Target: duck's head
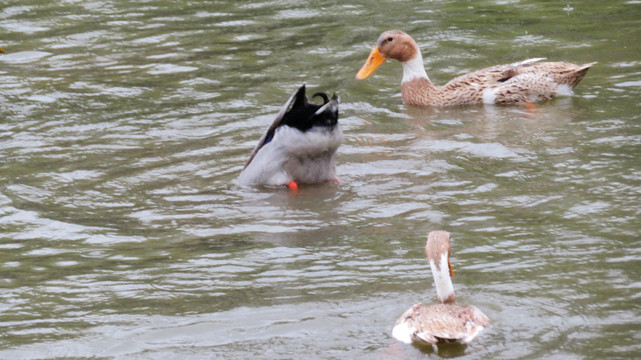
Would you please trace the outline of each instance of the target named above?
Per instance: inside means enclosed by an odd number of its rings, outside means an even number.
[[[418,47],[415,41],[406,33],[400,30],[390,30],[382,33],[379,37],[375,46],[372,50],[366,62],[357,74],[356,77],[357,80],[362,80],[368,77],[384,62],[388,59],[395,59],[403,63],[405,63],[415,58],[419,55]]]
[[[429,261],[436,287],[438,300],[443,303],[452,303],[455,299],[455,295],[451,279],[454,273],[450,263],[451,244],[450,243],[450,234],[445,231],[440,230],[430,232],[427,239],[425,250],[426,255]]]

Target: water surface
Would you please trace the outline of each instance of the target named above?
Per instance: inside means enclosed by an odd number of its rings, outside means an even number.
[[[0,8],[0,83],[0,270],[0,358],[23,359],[86,357],[131,359],[188,358],[318,359],[495,358],[597,359],[638,357],[641,352],[641,251],[639,231],[641,224],[641,111],[640,2],[459,1],[354,3],[277,1],[247,3],[232,1],[71,1],[4,1]],[[400,98],[401,67],[394,61],[383,65],[371,78],[359,83],[353,79],[382,30],[403,28],[420,43],[430,79],[441,84],[458,75],[482,67],[537,57],[581,63],[598,61],[572,96],[539,104],[536,113],[520,107],[477,106],[446,109],[426,109],[404,106]],[[336,92],[342,98],[340,122],[346,137],[337,157],[339,183],[303,186],[297,196],[283,189],[246,189],[234,183],[251,150],[286,99],[304,82],[311,91]],[[395,343],[390,330],[399,315],[415,302],[433,303],[435,294],[423,247],[428,231],[445,229],[452,233],[454,281],[460,302],[474,304],[491,318],[491,326],[469,346],[442,346],[436,351]]]

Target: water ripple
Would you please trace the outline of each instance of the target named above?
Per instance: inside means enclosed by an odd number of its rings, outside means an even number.
[[[4,54],[0,54],[0,175],[0,242],[2,358],[87,357],[154,358],[287,358],[299,353],[311,358],[422,358],[434,354],[393,342],[389,332],[396,318],[414,302],[435,302],[430,270],[424,254],[425,235],[438,227],[452,232],[454,279],[458,301],[475,304],[491,317],[491,326],[468,347],[443,347],[433,353],[441,357],[494,358],[632,358],[640,349],[632,334],[639,323],[639,177],[639,42],[632,41],[638,20],[630,4],[572,3],[572,12],[554,3],[502,1],[484,3],[432,2],[428,8],[381,1],[374,8],[359,4],[302,3],[293,1],[229,2],[131,3],[118,1],[27,4],[11,0],[0,11]],[[571,96],[537,104],[537,110],[491,106],[432,109],[403,106],[399,93],[400,65],[389,61],[363,83],[352,80],[382,29],[371,26],[399,18],[421,46],[430,77],[439,84],[472,69],[544,55],[553,60],[599,61]],[[296,195],[284,189],[242,187],[234,184],[243,163],[288,96],[303,83],[312,91],[336,92],[341,98],[340,121],[346,137],[337,154],[338,183],[303,186]]]

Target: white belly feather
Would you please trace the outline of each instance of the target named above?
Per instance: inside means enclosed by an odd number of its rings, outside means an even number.
[[[273,139],[261,148],[251,162],[240,174],[238,182],[242,185],[286,185],[292,180],[302,183],[318,183],[335,178],[335,153],[342,140],[343,135],[339,125],[332,128],[324,127],[315,127],[304,132],[289,126],[282,126],[276,129]]]

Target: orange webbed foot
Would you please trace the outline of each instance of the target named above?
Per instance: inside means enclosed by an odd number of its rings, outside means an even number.
[[[534,103],[530,102],[525,102],[524,105],[529,112],[537,112],[538,110],[538,109]]]
[[[297,192],[298,190],[298,184],[293,180],[288,183],[288,186],[291,191]]]

